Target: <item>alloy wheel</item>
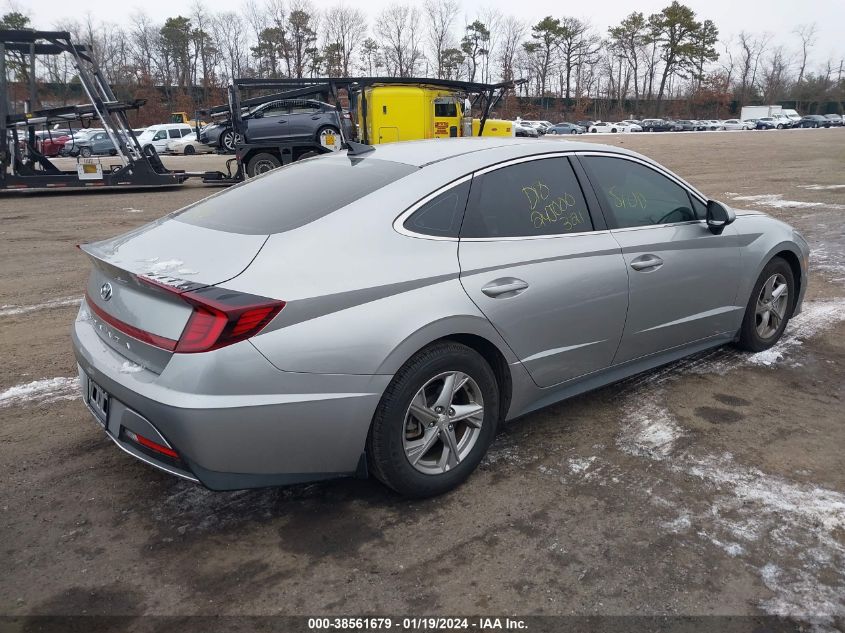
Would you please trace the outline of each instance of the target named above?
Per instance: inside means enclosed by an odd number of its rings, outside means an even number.
[[[478,440],[484,417],[484,405],[481,390],[473,378],[461,371],[450,371],[439,374],[424,384],[413,397],[406,413],[403,428],[403,447],[405,455],[411,465],[419,472],[430,475],[442,474],[458,466],[460,462],[468,457]]]
[[[775,335],[786,316],[789,297],[789,292],[787,282],[784,276],[779,273],[774,273],[763,285],[757,300],[755,318],[756,330],[758,335],[763,339],[768,339]]]

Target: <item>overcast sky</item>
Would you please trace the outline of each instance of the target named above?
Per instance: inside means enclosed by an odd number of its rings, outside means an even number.
[[[693,8],[700,19],[711,18],[719,28],[722,41],[744,30],[756,33],[768,32],[774,35],[774,43],[783,44],[792,51],[798,51],[800,41],[792,32],[797,25],[815,22],[818,28],[817,42],[810,57],[814,67],[832,58],[837,62],[845,56],[845,0],[812,0],[808,2],[789,0],[738,1],[734,0],[689,0],[685,3]],[[64,0],[3,0],[5,4],[30,15],[36,28],[49,29],[60,19],[80,17],[75,11],[90,11],[95,19],[123,25],[133,12],[142,9],[157,22],[180,13],[188,15],[194,0],[85,0],[81,3]],[[504,14],[514,14],[532,24],[547,15],[559,17],[565,14],[587,19],[602,32],[635,10],[648,14],[657,12],[672,0],[643,0],[633,3],[628,0],[594,0],[588,4],[593,10],[587,15],[578,13],[576,7],[586,6],[581,3],[569,4],[554,0],[530,0],[518,4],[511,0],[460,0],[465,18],[472,19],[479,9],[495,8]],[[364,3],[345,0],[347,4],[362,7],[372,17],[393,0],[368,0]],[[211,12],[236,9],[242,0],[202,0]],[[337,0],[314,0],[315,7],[321,9],[336,4]],[[422,1],[413,0],[413,4],[420,6]]]

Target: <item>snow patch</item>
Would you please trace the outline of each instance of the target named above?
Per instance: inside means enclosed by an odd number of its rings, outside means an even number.
[[[67,297],[48,300],[43,303],[31,305],[6,305],[0,306],[0,317],[20,315],[40,310],[47,309],[78,305],[82,302],[80,297]]]
[[[568,458],[568,467],[570,472],[574,474],[582,474],[595,462],[596,458],[595,455],[587,458]]]
[[[174,259],[170,260],[158,261],[158,258],[153,258],[157,261],[153,261],[147,272],[155,274],[161,274],[174,272],[185,265],[183,261]]]
[[[763,194],[757,195],[732,196],[733,201],[748,202],[772,208],[786,209],[797,208],[813,208],[817,207],[840,208],[840,205],[835,205],[818,202],[811,202],[784,200],[782,194]]]
[[[124,361],[119,369],[120,373],[129,374],[138,373],[144,371],[144,367],[140,365],[130,361]]]
[[[130,213],[142,213],[145,211],[144,210],[131,207],[127,207],[123,208],[124,211]]]
[[[813,185],[799,185],[799,187],[804,189],[817,191],[822,190],[833,190],[845,188],[845,184],[823,185],[819,185],[815,184]]]
[[[43,404],[54,402],[60,400],[67,400],[76,399],[79,395],[79,382],[78,377],[58,377],[33,381],[11,387],[0,393],[0,409],[18,405]]]
[[[660,402],[661,391],[642,398],[632,398],[629,407],[622,420],[622,430],[617,440],[617,444],[622,451],[633,455],[644,456],[659,460],[663,459],[670,455],[677,440],[684,435],[680,427],[676,424],[668,410]]]

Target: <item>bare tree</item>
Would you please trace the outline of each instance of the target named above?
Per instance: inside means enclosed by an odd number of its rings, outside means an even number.
[[[335,47],[340,57],[340,65],[343,77],[349,77],[352,65],[352,57],[367,31],[367,20],[365,14],[359,9],[347,6],[341,3],[328,9],[325,14],[325,33],[328,44]]]
[[[801,83],[804,78],[810,49],[812,48],[816,41],[817,31],[817,25],[813,23],[808,25],[799,25],[793,32],[801,39],[801,53],[799,73],[797,79],[797,83]]]
[[[419,13],[416,8],[410,5],[394,4],[389,6],[380,13],[376,22],[376,31],[382,42],[381,47],[387,72],[392,76],[405,77],[413,76],[420,62],[423,58],[419,33]]]
[[[454,36],[452,29],[460,7],[455,0],[427,0],[424,5],[426,24],[427,37],[431,55],[436,64],[438,78],[444,78],[444,52],[450,48],[454,48]]]
[[[514,16],[509,16],[502,21],[502,32],[498,56],[499,70],[499,76],[502,81],[510,81],[515,79],[515,67],[517,59],[517,54],[520,49],[520,44],[526,32],[526,28],[524,24]]]

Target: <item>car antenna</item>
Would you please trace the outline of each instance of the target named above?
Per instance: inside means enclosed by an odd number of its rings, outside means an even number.
[[[374,146],[351,141],[347,141],[348,151],[348,156],[359,156],[376,150]]]

